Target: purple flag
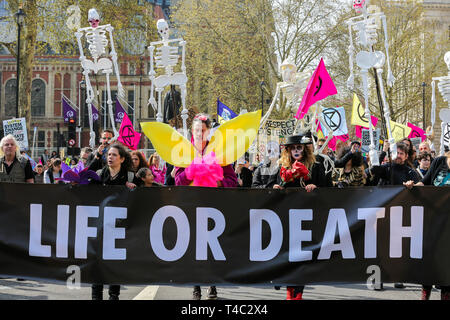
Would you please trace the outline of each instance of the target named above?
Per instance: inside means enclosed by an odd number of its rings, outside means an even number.
[[[116,99],[116,103],[115,118],[115,122],[117,123],[121,123],[123,120],[125,112],[126,113],[124,109],[117,98]]]
[[[69,103],[64,96],[62,99],[63,110],[63,114],[64,122],[67,123],[68,123],[71,118],[75,120],[77,116],[77,112]]]
[[[92,109],[92,111],[93,121],[97,121],[99,118],[99,112],[96,107],[92,104],[91,103]]]

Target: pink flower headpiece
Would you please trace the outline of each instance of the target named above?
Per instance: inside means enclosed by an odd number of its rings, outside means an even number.
[[[209,119],[205,116],[204,115],[200,116],[197,116],[193,119],[197,119],[202,121],[206,121]]]

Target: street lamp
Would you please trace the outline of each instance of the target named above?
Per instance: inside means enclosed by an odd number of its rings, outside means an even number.
[[[422,90],[423,102],[423,130],[426,130],[426,119],[425,102],[425,89],[427,85],[424,81],[422,84],[423,92]]]
[[[263,79],[260,84],[261,88],[261,99],[262,111],[262,115],[264,115],[264,87],[265,83]]]
[[[16,70],[17,68],[16,93],[16,118],[19,118],[19,85],[20,65],[20,47],[21,29],[22,25],[23,25],[26,14],[25,13],[21,7],[19,7],[19,11],[15,14],[18,27],[18,31],[17,52],[17,65]]]

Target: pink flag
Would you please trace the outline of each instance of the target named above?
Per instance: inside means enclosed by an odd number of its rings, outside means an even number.
[[[422,138],[422,142],[426,140],[426,132],[422,129],[410,123],[407,123],[407,126],[411,128],[412,130],[408,138],[418,138],[418,137]]]
[[[123,119],[120,129],[119,130],[120,137],[119,135],[118,141],[122,143],[130,149],[133,150],[137,150],[141,137],[141,134],[135,131],[133,127],[133,125],[128,116],[125,112],[124,114]]]
[[[338,141],[337,137],[334,137],[329,141],[328,146],[331,150],[335,151],[337,146],[337,139]]]
[[[317,69],[315,71],[308,85],[298,110],[295,116],[296,119],[302,119],[307,113],[310,107],[318,101],[322,100],[331,95],[337,94],[337,90],[331,78],[326,69],[324,62],[322,58]]]
[[[344,135],[338,136],[336,137],[339,141],[340,140],[344,142],[348,141],[350,138],[348,134]]]
[[[355,126],[355,135],[359,138],[361,139],[362,137],[362,129],[366,129],[368,130],[370,129],[365,127],[359,126]],[[379,120],[377,117],[373,116],[371,116],[372,124],[374,128],[375,128]]]

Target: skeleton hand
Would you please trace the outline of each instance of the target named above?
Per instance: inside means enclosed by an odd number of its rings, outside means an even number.
[[[395,78],[393,75],[391,70],[390,69],[388,75],[387,80],[387,84],[390,88],[391,87],[393,86],[396,79]]]
[[[371,149],[373,150],[370,150],[369,154],[371,165],[372,166],[378,166],[380,165],[379,162],[378,154],[376,150],[375,149]]]
[[[397,159],[397,144],[396,144],[394,139],[391,139],[390,144],[391,160],[393,161]]]
[[[354,87],[354,76],[353,74],[351,75],[350,76],[347,81],[347,86],[349,89],[353,89]]]
[[[95,132],[91,131],[93,132],[90,132],[90,137],[89,144],[91,148],[94,148],[95,144]]]
[[[157,111],[157,103],[155,98],[153,97],[152,96],[149,100],[149,102],[155,112]]]
[[[123,99],[125,99],[125,92],[121,83],[119,81],[118,86],[118,96]]]

